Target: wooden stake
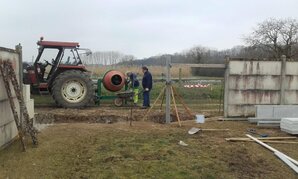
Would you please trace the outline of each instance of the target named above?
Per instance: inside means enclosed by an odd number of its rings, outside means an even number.
[[[174,105],[177,118],[180,128],[181,127],[181,123],[178,112],[175,99],[172,85],[171,88],[171,92]]]
[[[163,92],[162,99],[160,107],[160,110],[162,110],[162,108],[165,96],[165,92],[164,94]]]
[[[165,91],[166,86],[164,86],[160,93],[153,104],[147,111],[142,119],[143,122],[152,109],[156,104],[160,97]]]
[[[188,114],[191,118],[194,118],[194,116],[190,110],[184,102],[181,96],[179,95],[174,87],[172,87],[174,92],[175,92],[175,94],[178,98],[179,100],[182,104]]]

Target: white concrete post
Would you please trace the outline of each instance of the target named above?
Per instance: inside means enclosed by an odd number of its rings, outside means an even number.
[[[286,79],[286,57],[287,56],[283,55],[281,57],[281,72],[280,81],[281,79],[280,84],[280,103],[281,105],[285,104],[285,95]]]
[[[229,65],[230,61],[229,57],[227,56],[225,60],[225,64],[226,66],[225,70],[224,83],[224,117],[228,117],[228,113],[229,97],[229,77],[230,69]]]

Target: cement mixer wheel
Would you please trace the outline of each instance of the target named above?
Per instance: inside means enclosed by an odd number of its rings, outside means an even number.
[[[125,101],[121,98],[115,98],[114,101],[114,105],[118,107],[119,107],[123,106],[124,102]]]
[[[93,98],[94,94],[94,91],[91,78],[85,73],[81,71],[77,70],[68,70],[58,75],[54,81],[52,88],[52,96],[58,106],[61,106],[67,108],[78,108],[87,106]]]

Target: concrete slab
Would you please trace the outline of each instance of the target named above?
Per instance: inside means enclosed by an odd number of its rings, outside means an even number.
[[[281,121],[281,118],[272,118],[268,117],[268,118],[263,117],[265,118],[260,117],[260,118],[251,117],[247,119],[249,120],[248,121],[251,123],[258,123],[258,121]]]
[[[258,121],[257,126],[262,127],[274,127],[279,128],[280,126],[280,121]]]
[[[256,108],[256,117],[261,118],[273,118],[274,116],[274,107],[271,106],[273,105],[257,105]]]
[[[280,127],[282,131],[284,131],[291,134],[298,134],[298,118],[282,118]]]

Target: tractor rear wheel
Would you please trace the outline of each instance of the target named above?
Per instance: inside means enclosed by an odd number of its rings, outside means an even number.
[[[78,108],[87,106],[93,98],[94,92],[92,81],[89,76],[85,73],[81,71],[77,70],[69,70],[62,73],[57,76],[53,83],[51,93],[52,91],[52,96],[56,103],[60,106],[67,108]]]

